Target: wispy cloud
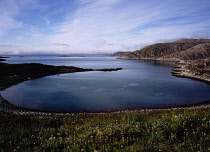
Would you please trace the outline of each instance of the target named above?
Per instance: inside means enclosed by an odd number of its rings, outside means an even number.
[[[208,39],[210,34],[209,32],[207,33],[199,33],[191,35],[191,38],[202,39]]]
[[[165,1],[167,0],[159,1],[134,1],[136,2],[121,0],[107,0],[95,1],[86,0],[78,2],[80,6],[76,12],[73,20],[67,20],[56,27],[60,33],[54,35],[50,38],[51,42],[57,41],[67,43],[71,41],[77,48],[82,49],[87,48],[91,49],[97,42],[103,50],[108,47],[100,44],[100,41],[105,41],[116,46],[111,49],[121,49],[118,47],[124,45],[133,46],[142,43],[151,43],[161,38],[164,39],[169,39],[183,37],[188,37],[199,30],[207,27],[210,22],[208,18],[208,13],[202,13],[202,9],[208,9],[205,5],[197,7],[198,2],[192,1]]]
[[[194,0],[163,0],[159,1],[151,0],[132,0],[75,0],[71,1],[65,0],[53,1],[49,3],[39,0],[26,0],[22,1],[11,0],[0,1],[0,21],[0,40],[6,42],[17,41],[25,45],[20,46],[28,46],[21,49],[31,50],[29,48],[40,50],[69,51],[69,53],[74,50],[90,50],[94,51],[115,50],[134,50],[151,43],[168,41],[180,38],[209,38],[209,33],[210,29],[209,25],[210,21],[209,16],[210,12],[209,8],[210,4],[210,0],[204,0],[200,1]],[[22,30],[14,30],[19,28]]]
[[[0,44],[0,47],[21,47],[17,45],[7,44]]]
[[[46,25],[49,25],[50,24],[50,20],[46,17],[43,17],[44,22],[45,20]]]
[[[7,32],[12,29],[16,28],[21,27],[21,22],[16,20],[15,21],[15,17],[19,14],[19,8],[15,2],[14,0],[9,1],[5,0],[6,1],[0,1],[0,15],[1,13],[0,18],[0,36],[4,35]],[[11,10],[13,11],[8,11]]]
[[[53,45],[60,46],[71,46],[68,44],[56,43],[51,44]]]
[[[24,9],[34,9],[38,8],[38,4],[37,1],[33,0],[26,0],[22,1],[12,0],[1,0],[0,3],[0,22],[0,36],[4,35],[5,34],[9,31],[13,29],[20,28],[23,26],[23,22],[22,21],[17,19],[16,17],[20,15]]]

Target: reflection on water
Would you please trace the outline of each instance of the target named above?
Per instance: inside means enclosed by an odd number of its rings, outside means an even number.
[[[9,100],[13,104],[25,107],[38,109],[68,112],[89,111],[96,111],[115,110],[135,108],[149,107],[166,106],[184,104],[207,100],[210,98],[210,86],[200,82],[188,79],[175,77],[171,76],[171,66],[174,66],[174,62],[139,60],[123,60],[112,58],[114,57],[92,56],[94,57],[72,58],[61,60],[61,58],[53,57],[46,58],[45,62],[58,65],[71,65],[86,68],[109,68],[122,67],[124,70],[109,72],[104,72],[98,71],[75,73],[55,75],[28,81],[25,82],[7,89],[1,92],[2,96]]]

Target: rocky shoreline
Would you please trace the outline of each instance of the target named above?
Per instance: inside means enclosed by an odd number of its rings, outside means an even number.
[[[187,68],[188,67],[189,67],[191,62],[192,63],[195,61],[187,60],[182,60],[175,58],[119,58],[117,59],[121,59],[138,60],[152,60],[163,61],[176,62],[176,66],[172,67],[172,71],[174,72],[171,72],[173,76],[185,78],[189,78],[192,79],[206,83],[210,85],[210,74],[208,74],[202,75],[196,72],[194,72]]]
[[[120,59],[139,60],[152,60],[163,61],[176,62],[176,66],[171,68],[173,72],[171,72],[173,76],[179,77],[192,79],[206,83],[210,85],[210,74],[202,75],[198,73],[194,72],[193,73],[190,69],[186,68],[191,65],[189,64],[193,62],[194,61],[184,60],[180,60],[176,58],[130,58],[132,59],[128,58],[117,58]]]
[[[177,62],[177,66],[176,67],[171,70],[173,70],[172,75],[178,77],[188,78],[203,82],[208,84],[209,86],[210,84],[210,76],[207,74],[201,74],[196,72],[198,71],[194,72],[188,68],[190,65],[191,67],[191,65],[193,61],[189,61],[179,60],[181,61]]]

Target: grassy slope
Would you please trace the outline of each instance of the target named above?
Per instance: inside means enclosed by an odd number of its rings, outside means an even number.
[[[146,151],[210,151],[210,108],[199,109],[160,111],[130,111],[119,113],[93,114],[84,114],[68,116],[13,116],[0,113],[0,150],[7,151],[56,151],[92,151],[96,150],[101,151]]]

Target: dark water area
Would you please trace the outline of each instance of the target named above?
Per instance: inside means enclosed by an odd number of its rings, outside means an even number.
[[[129,60],[115,59],[115,57],[111,57],[99,55],[91,55],[83,57],[70,57],[48,56],[27,56],[25,57],[13,56],[6,61],[8,63],[33,63],[31,62],[53,65],[61,65],[74,66],[84,68],[100,69],[101,68],[116,68],[120,67],[124,69],[119,71],[105,72],[98,71],[62,74],[27,81],[7,89],[1,92],[2,96],[13,104],[29,108],[52,111],[67,112],[86,112],[114,110],[135,109],[139,108],[160,107],[166,106],[188,104],[208,100],[210,99],[210,86],[204,83],[185,78],[179,78],[171,75],[172,67],[175,66],[174,62],[139,60]]]

